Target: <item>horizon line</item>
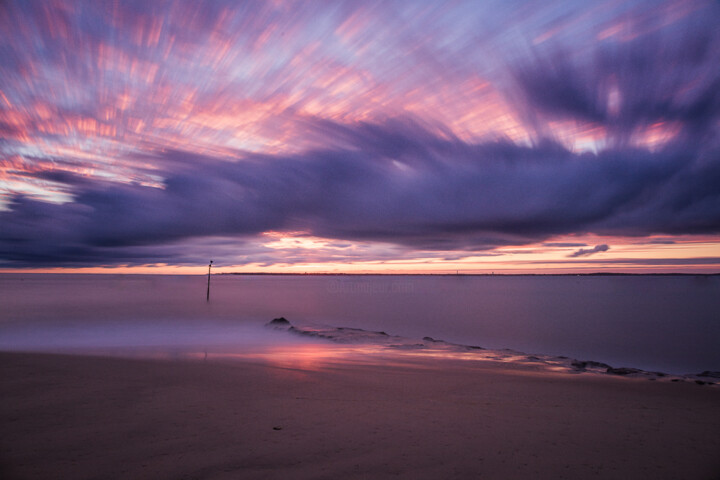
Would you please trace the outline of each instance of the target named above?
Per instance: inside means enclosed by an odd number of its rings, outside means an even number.
[[[221,272],[212,274],[212,276],[332,276],[453,276],[462,276],[471,277],[485,276],[489,277],[494,276],[720,276],[720,272],[700,272],[696,273],[688,272],[606,272],[552,273],[462,273],[458,272],[454,273],[399,273],[341,272],[289,272],[285,273],[279,272]],[[26,271],[24,272],[0,272],[0,275],[121,275],[154,275],[177,276],[207,276],[209,273],[152,273],[144,272],[140,273],[130,272],[117,273],[113,272],[48,272]]]

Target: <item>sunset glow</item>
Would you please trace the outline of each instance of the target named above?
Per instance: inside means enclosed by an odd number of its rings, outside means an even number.
[[[217,272],[318,273],[524,273],[656,272],[720,273],[720,33],[720,6],[713,1],[547,2],[291,2],[104,2],[52,0],[3,2],[0,11],[2,62],[0,66],[0,271],[119,273],[203,273],[212,258]]]

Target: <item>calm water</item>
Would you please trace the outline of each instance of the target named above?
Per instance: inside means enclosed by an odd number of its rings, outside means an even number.
[[[385,331],[389,333],[420,338],[426,335],[453,342],[602,361],[617,366],[629,366],[681,374],[720,369],[720,277],[678,276],[586,277],[456,276],[213,276],[211,303],[205,301],[206,276],[4,274],[0,276],[0,349],[24,350],[161,345],[232,345],[240,347],[287,340],[284,335],[258,328],[274,317],[283,316],[298,323],[318,323]]]

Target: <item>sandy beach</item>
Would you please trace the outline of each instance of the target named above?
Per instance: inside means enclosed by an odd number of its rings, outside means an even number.
[[[585,374],[551,373],[510,365],[417,357],[377,358],[372,361],[267,361],[220,358],[153,360],[62,355],[2,353],[0,359],[4,389],[0,405],[2,478],[228,478],[267,479],[406,478],[411,479],[472,478],[596,478],[713,479],[720,475],[720,388],[699,385],[693,382],[671,383]]]

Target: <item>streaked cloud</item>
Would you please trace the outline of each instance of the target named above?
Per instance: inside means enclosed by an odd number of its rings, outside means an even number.
[[[0,8],[0,53],[0,267],[172,264],[203,264],[210,250],[233,264],[275,265],[282,263],[443,259],[456,261],[508,247],[535,245],[536,250],[584,247],[589,244],[555,239],[583,235],[631,237],[634,244],[669,245],[679,237],[720,235],[720,35],[716,26],[720,6],[710,1],[637,2],[459,2],[455,3],[391,2],[4,2]],[[569,254],[583,257],[607,250],[600,245]],[[267,240],[279,231],[280,245]]]
[[[600,245],[596,245],[595,247],[587,249],[580,249],[567,256],[570,258],[583,257],[593,255],[599,253],[608,251],[611,248],[606,244],[602,244]]]

